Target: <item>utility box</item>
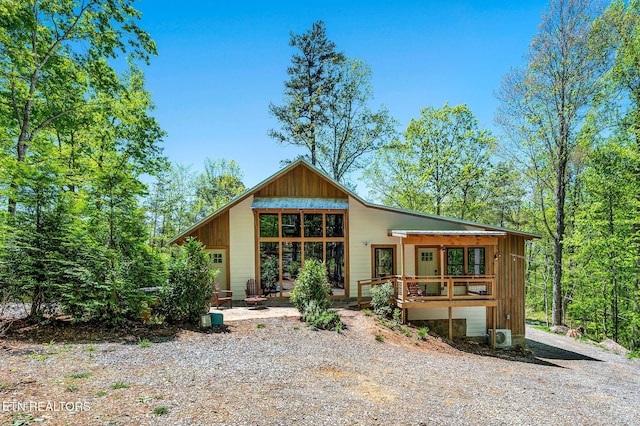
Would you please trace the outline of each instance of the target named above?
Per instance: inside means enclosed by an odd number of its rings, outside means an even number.
[[[210,325],[223,325],[223,314],[221,313],[217,313],[213,312],[211,313],[210,314]]]
[[[201,328],[208,328],[212,326],[212,317],[208,314],[204,314],[202,315],[201,316]]]

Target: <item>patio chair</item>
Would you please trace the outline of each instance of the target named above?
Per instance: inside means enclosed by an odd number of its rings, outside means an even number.
[[[407,281],[407,296],[422,296],[423,294],[421,290],[419,288],[416,282],[409,281],[408,283]]]
[[[253,304],[254,309],[259,307],[262,303],[268,300],[260,294],[260,290],[257,284],[254,279],[250,279],[247,281],[245,293],[246,292],[245,304],[248,306]]]
[[[228,303],[230,308],[232,308],[232,300],[233,292],[230,290],[225,290],[215,289],[213,295],[211,305],[215,305],[216,309],[219,309],[220,306]]]

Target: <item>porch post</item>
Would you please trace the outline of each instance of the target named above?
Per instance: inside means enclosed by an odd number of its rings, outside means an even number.
[[[492,307],[493,313],[493,319],[492,330],[493,330],[491,342],[492,349],[495,349],[496,345],[496,333],[497,313],[497,306],[493,306],[495,307]]]
[[[452,306],[449,306],[448,309],[448,318],[449,324],[448,322],[449,330],[449,340],[452,341],[453,332],[452,313]]]

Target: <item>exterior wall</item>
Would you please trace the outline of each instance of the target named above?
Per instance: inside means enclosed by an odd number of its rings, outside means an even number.
[[[487,332],[486,319],[486,314],[487,308],[483,307],[458,307],[452,309],[452,319],[466,319],[467,333],[467,337],[479,337],[486,336]],[[415,308],[408,310],[408,320],[423,320],[448,319],[448,308]]]
[[[229,221],[230,229],[229,266],[230,274],[230,288],[233,292],[233,296],[234,300],[244,300],[247,280],[255,278],[255,243],[254,218],[251,206],[254,197],[250,196],[230,209]]]
[[[512,340],[514,345],[524,345],[525,325],[525,263],[524,259],[525,253],[525,237],[508,234],[505,238],[499,238],[498,248],[499,256],[496,266],[498,304],[496,329],[510,329],[512,333]],[[487,324],[492,323],[489,318]]]
[[[470,228],[460,224],[449,223],[428,218],[414,216],[397,212],[392,212],[380,209],[367,207],[350,197],[349,202],[349,261],[350,297],[357,297],[357,281],[371,278],[371,244],[383,244],[396,245],[396,262],[398,275],[402,272],[401,257],[401,238],[388,236],[388,231],[392,229],[441,230],[464,230]],[[414,245],[406,245],[405,264],[405,274],[415,274],[415,257],[413,253]]]
[[[347,198],[347,194],[336,185],[308,167],[301,164],[270,182],[255,193],[255,197],[271,197],[326,198]]]

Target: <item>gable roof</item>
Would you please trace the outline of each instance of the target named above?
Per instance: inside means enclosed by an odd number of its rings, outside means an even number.
[[[450,223],[482,228],[489,230],[499,231],[522,236],[528,239],[541,238],[539,235],[520,231],[473,222],[403,209],[371,203],[363,199],[354,192],[340,184],[336,181],[328,176],[322,171],[305,160],[301,159],[290,164],[230,201],[219,209],[182,232],[168,242],[172,244],[181,239],[187,236],[202,225],[220,215],[249,197],[264,189],[273,182],[299,167],[305,167],[325,181],[337,190],[346,194],[360,203],[367,207],[419,217],[427,218]]]

